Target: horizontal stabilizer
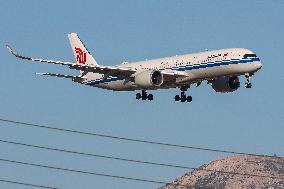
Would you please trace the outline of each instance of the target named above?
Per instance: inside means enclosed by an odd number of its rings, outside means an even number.
[[[66,75],[62,74],[52,73],[36,73],[36,75],[40,75],[49,76],[58,77],[71,79],[76,82],[81,82],[85,79],[84,78],[77,76]]]

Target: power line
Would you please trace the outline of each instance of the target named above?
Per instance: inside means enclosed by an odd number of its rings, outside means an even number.
[[[68,150],[64,149],[54,148],[44,146],[34,145],[29,144],[10,141],[0,139],[1,144],[2,143],[6,143],[10,144],[23,146],[26,147],[42,149],[52,151],[54,151],[66,153],[79,155],[95,157],[101,158],[114,160],[125,161],[135,163],[148,164],[152,165],[168,167],[186,169],[191,169],[190,167],[178,165],[168,164],[154,162],[138,160],[122,158],[120,157],[110,156],[97,154],[81,152]]]
[[[63,149],[47,147],[44,146],[34,145],[10,141],[0,139],[0,142],[9,144],[18,145],[26,147],[42,149],[52,151],[74,154],[87,156],[96,157],[107,159],[123,161],[135,163],[146,164],[154,165],[159,166],[177,168],[193,170],[196,170],[208,172],[213,172],[225,174],[240,175],[240,176],[253,177],[267,178],[276,179],[284,179],[284,175],[283,177],[269,176],[253,174],[242,173],[229,171],[222,171],[210,169],[200,168],[185,166],[169,164],[154,162],[138,160],[122,158],[113,156],[108,156],[104,155],[87,153],[74,151]]]
[[[58,188],[46,186],[34,184],[29,183],[25,183],[16,181],[8,180],[0,179],[0,182],[2,182],[14,184],[26,186],[38,188],[51,189],[56,189]]]
[[[80,170],[78,170],[66,168],[51,166],[47,165],[30,163],[26,162],[12,160],[4,159],[0,158],[0,161],[8,163],[18,164],[31,166],[35,167],[44,168],[50,169],[63,171],[77,173],[82,174],[93,175],[97,176],[108,177],[118,179],[135,181],[140,182],[144,182],[158,184],[171,185],[187,187],[194,187],[201,188],[201,187],[186,185],[178,184],[174,183],[170,183],[162,181],[153,180],[138,178],[121,176],[108,174],[100,173],[96,172],[92,172]],[[203,187],[202,187],[203,189],[205,188]],[[207,189],[209,189],[208,187]]]
[[[217,152],[231,154],[241,155],[245,155],[261,157],[264,157],[279,158],[274,156],[261,154],[249,153],[241,152],[226,150],[217,149],[200,147],[183,145],[167,143],[159,142],[157,141],[143,140],[131,138],[117,136],[111,135],[102,134],[98,133],[81,131],[77,130],[66,129],[44,125],[30,123],[12,120],[11,120],[0,118],[0,121],[4,122],[11,123],[18,125],[33,127],[59,131],[85,135],[100,137],[113,139],[117,140],[121,140],[133,142],[134,142],[157,145],[163,146],[180,148],[187,149],[191,149],[205,151]]]

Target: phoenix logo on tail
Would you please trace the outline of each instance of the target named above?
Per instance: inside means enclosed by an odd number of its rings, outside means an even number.
[[[83,64],[87,63],[86,62],[86,52],[85,52],[80,48],[75,47],[75,51],[77,55],[76,58],[77,62]]]

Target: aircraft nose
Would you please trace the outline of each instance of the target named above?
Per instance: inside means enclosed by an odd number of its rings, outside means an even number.
[[[261,62],[257,62],[256,65],[256,69],[258,70],[262,68],[262,66]]]

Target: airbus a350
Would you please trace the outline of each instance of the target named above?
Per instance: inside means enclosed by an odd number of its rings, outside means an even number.
[[[76,76],[54,73],[36,73],[40,75],[66,78],[81,84],[115,91],[129,91],[142,90],[136,94],[136,99],[147,100],[153,100],[153,95],[146,92],[150,90],[179,88],[181,92],[174,97],[174,101],[187,102],[191,102],[193,98],[185,93],[194,83],[198,86],[204,81],[212,86],[216,92],[232,92],[236,90],[240,87],[240,76],[246,77],[245,88],[252,88],[251,78],[262,66],[259,57],[253,51],[243,48],[233,48],[209,51],[197,53],[160,58],[158,59],[146,60],[130,63],[124,62],[116,66],[105,66],[98,64],[94,57],[90,53],[79,38],[76,33],[70,33],[68,37],[75,57],[76,63],[61,61],[48,60],[39,58],[34,58],[23,56],[17,53],[8,46],[7,47],[12,54],[19,58],[31,61],[42,62],[61,65],[80,71],[80,75]]]

